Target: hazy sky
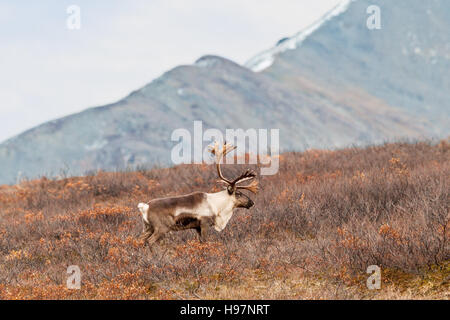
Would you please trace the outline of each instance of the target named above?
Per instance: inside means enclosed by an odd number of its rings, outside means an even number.
[[[180,64],[191,64],[204,54],[216,54],[243,64],[257,53],[271,47],[280,39],[294,34],[312,23],[341,0],[155,0],[96,0],[47,0],[37,1],[15,0],[0,0],[0,142],[40,123],[92,107],[114,102],[146,84],[166,71]],[[67,29],[67,8],[71,5],[77,5],[81,10],[81,28],[76,30]]]

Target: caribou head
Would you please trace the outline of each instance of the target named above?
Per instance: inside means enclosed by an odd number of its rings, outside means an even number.
[[[223,147],[219,149],[219,144],[215,142],[214,146],[210,147],[210,152],[215,155],[216,161],[216,167],[219,178],[222,183],[226,184],[226,189],[229,196],[235,204],[235,207],[240,207],[249,209],[255,204],[248,196],[238,190],[247,190],[255,194],[257,193],[258,189],[258,183],[255,179],[256,175],[253,171],[248,169],[240,175],[233,180],[230,180],[224,177],[220,166],[221,160],[225,158],[226,154],[227,154],[237,148],[230,144],[224,143]],[[240,185],[240,184],[249,180],[253,180],[250,184],[246,185]]]

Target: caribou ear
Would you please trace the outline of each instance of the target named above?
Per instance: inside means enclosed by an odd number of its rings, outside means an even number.
[[[227,190],[230,196],[231,195],[234,193],[235,189],[232,185],[228,185],[227,188]]]

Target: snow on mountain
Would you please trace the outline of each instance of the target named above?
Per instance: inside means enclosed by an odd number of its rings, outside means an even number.
[[[342,0],[341,2],[316,22],[289,38],[280,40],[276,46],[257,55],[244,64],[245,66],[255,72],[260,72],[269,67],[273,64],[276,55],[285,51],[295,49],[310,35],[326,22],[332,19],[332,18],[341,14],[347,10],[351,2],[356,0]]]

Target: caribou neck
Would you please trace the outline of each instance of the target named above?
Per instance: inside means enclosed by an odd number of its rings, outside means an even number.
[[[225,228],[233,213],[233,209],[235,208],[235,197],[229,195],[227,190],[215,193],[208,193],[208,201],[215,216],[215,228],[217,231],[221,231]]]

